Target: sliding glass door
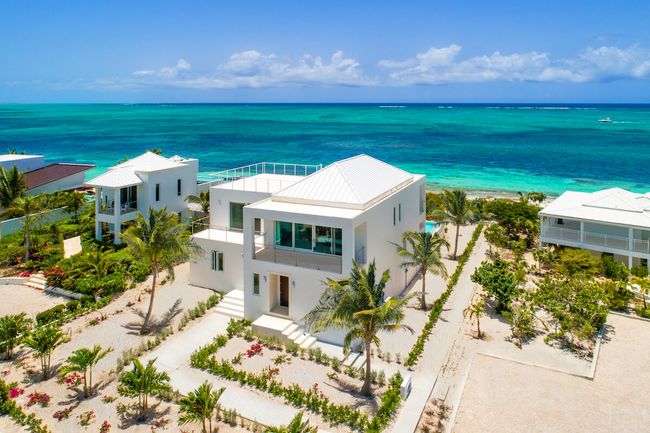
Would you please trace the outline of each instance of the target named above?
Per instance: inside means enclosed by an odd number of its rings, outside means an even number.
[[[275,242],[276,246],[311,251],[315,253],[342,256],[342,229],[323,226],[316,226],[298,223],[292,223],[280,221],[276,221],[275,224],[276,231],[275,236]]]

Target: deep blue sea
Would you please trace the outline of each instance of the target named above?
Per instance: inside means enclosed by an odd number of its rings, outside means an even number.
[[[199,158],[202,174],[261,161],[325,164],[360,153],[366,153],[407,170],[426,174],[430,188],[458,186],[473,190],[512,191],[541,191],[556,194],[568,189],[587,191],[616,186],[642,192],[650,191],[650,105],[523,105],[489,104],[454,105],[310,104],[73,104],[69,105],[0,105],[0,150],[12,149],[45,155],[48,161],[93,163],[97,166],[89,175],[95,175],[127,156],[133,157],[150,148],[161,147],[165,156],[178,155]],[[598,122],[609,117],[611,122]]]

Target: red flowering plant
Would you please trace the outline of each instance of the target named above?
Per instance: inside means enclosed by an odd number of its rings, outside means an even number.
[[[25,393],[25,390],[22,388],[17,387],[13,387],[9,389],[9,397],[10,399],[14,399]]]
[[[262,372],[269,378],[267,379],[272,379],[276,376],[279,375],[280,371],[278,367],[274,368],[269,366],[269,367],[264,368]]]
[[[100,428],[99,433],[107,433],[109,432],[111,428],[111,424],[106,420],[104,420]]]
[[[70,414],[72,411],[72,407],[70,407],[57,411],[53,414],[53,417],[59,422],[65,419],[69,418]]]
[[[37,403],[42,407],[46,407],[48,406],[51,399],[51,398],[47,393],[43,393],[36,391],[35,392],[28,395],[29,399],[27,406],[31,406]]]
[[[46,269],[43,274],[46,278],[47,283],[49,286],[60,287],[65,279],[65,274],[61,266],[54,266]]]
[[[68,388],[72,388],[77,386],[83,383],[84,379],[82,375],[76,372],[72,372],[74,373],[71,373],[65,377],[65,383]]]
[[[263,356],[263,348],[260,344],[256,343],[255,343],[250,346],[250,349],[246,350],[246,354],[247,358],[251,358],[256,355]]]
[[[26,278],[32,277],[31,276],[31,272],[27,271],[24,271],[19,274],[19,277]]]

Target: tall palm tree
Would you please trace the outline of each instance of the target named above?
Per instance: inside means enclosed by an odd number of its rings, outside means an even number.
[[[20,196],[14,200],[5,212],[7,213],[24,217],[23,227],[24,231],[25,261],[30,260],[31,234],[31,228],[36,217],[36,214],[42,210],[42,202],[40,196]]]
[[[201,252],[200,248],[187,236],[183,234],[184,225],[179,222],[178,217],[175,213],[168,213],[166,208],[155,210],[150,208],[148,218],[138,213],[137,220],[123,233],[123,238],[135,257],[143,259],[149,264],[152,277],[151,292],[148,310],[141,329],[142,334],[147,331],[153,308],[157,279],[160,272],[164,270],[171,281],[174,277],[174,265],[189,260]]]
[[[288,425],[284,426],[272,427],[268,427],[265,433],[315,433],[319,430],[314,426],[310,426],[308,421],[303,421],[303,411],[299,411],[294,417]]]
[[[213,392],[213,386],[206,381],[195,390],[190,393],[179,401],[179,407],[180,414],[178,424],[182,425],[195,422],[202,424],[202,433],[212,433],[212,419],[218,404],[218,401],[225,389],[223,387]]]
[[[27,189],[25,182],[24,174],[20,172],[16,166],[11,167],[13,168],[7,169],[0,167],[0,206],[6,208],[10,206],[13,201],[20,197],[24,196]]]
[[[465,308],[464,313],[465,316],[469,316],[470,321],[476,320],[477,328],[477,338],[481,339],[483,334],[482,334],[480,326],[480,318],[484,311],[484,301],[485,300],[481,299],[476,302],[472,304]]]
[[[25,313],[18,313],[20,314],[7,315],[0,318],[0,349],[4,353],[5,359],[11,359],[13,356],[13,351],[15,347],[21,343],[24,334],[26,334],[30,329],[33,322],[32,319],[28,318]]]
[[[67,358],[66,363],[60,370],[62,374],[67,374],[71,372],[79,372],[83,374],[84,380],[83,385],[84,397],[88,397],[92,394],[93,388],[93,368],[101,360],[112,351],[112,348],[104,349],[99,345],[97,344],[92,348],[83,348],[76,350]]]
[[[474,216],[471,204],[467,197],[465,192],[461,189],[456,189],[452,190],[443,190],[440,207],[433,212],[434,217],[443,221],[453,223],[456,227],[453,259],[457,259],[457,254],[459,234],[459,227],[464,224],[470,221]]]
[[[446,280],[448,276],[447,270],[442,258],[441,250],[443,246],[449,249],[449,243],[443,238],[438,235],[427,232],[418,232],[412,231],[404,233],[402,237],[404,246],[408,245],[410,249],[396,244],[398,255],[403,257],[402,268],[418,267],[422,278],[421,303],[421,308],[426,310],[426,274],[430,272],[435,275],[440,275]]]
[[[138,359],[133,361],[133,370],[124,372],[119,378],[118,393],[123,396],[132,398],[137,397],[140,411],[139,419],[143,420],[146,419],[148,411],[148,398],[153,395],[158,395],[163,392],[170,390],[169,382],[171,377],[165,372],[160,372],[154,367],[155,359],[150,360],[145,367]]]
[[[43,327],[38,328],[25,338],[23,344],[34,352],[34,356],[40,358],[43,379],[47,379],[49,377],[51,362],[51,354],[56,348],[65,342],[65,337],[60,327],[52,325],[48,325]]]
[[[190,203],[194,203],[201,205],[202,213],[207,216],[209,215],[210,205],[210,194],[209,190],[207,191],[202,191],[197,195],[192,194],[187,196],[185,200]]]
[[[337,281],[328,278],[326,285],[326,289],[319,301],[318,305],[307,314],[304,318],[307,328],[315,332],[319,332],[331,329],[335,329],[347,331],[344,341],[344,352],[348,353],[353,342],[361,339],[365,345],[366,365],[364,382],[361,392],[366,395],[371,395],[371,345],[379,347],[380,341],[378,335],[380,331],[392,332],[402,329],[413,332],[411,328],[403,323],[404,317],[404,309],[411,296],[400,298],[394,298],[384,301],[384,290],[391,274],[388,270],[383,273],[378,282],[376,278],[376,268],[374,260],[367,268],[359,267],[355,261],[349,278]]]

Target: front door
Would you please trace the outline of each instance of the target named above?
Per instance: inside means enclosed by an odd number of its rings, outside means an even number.
[[[280,306],[283,307],[288,307],[289,305],[289,277],[285,276],[280,276]]]

